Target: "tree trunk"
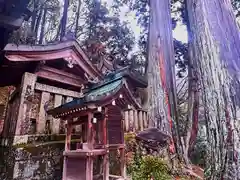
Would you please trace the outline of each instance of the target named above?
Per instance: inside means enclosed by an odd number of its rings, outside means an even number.
[[[173,48],[172,27],[170,11],[170,1],[168,0],[162,1],[150,0],[150,18],[149,41],[148,68],[148,83],[149,81],[148,93],[149,101],[148,105],[150,122],[150,126],[158,127],[163,131],[170,135],[171,135],[172,118],[175,118],[176,112],[176,94],[174,70],[174,53]]]
[[[44,11],[42,19],[41,28],[39,39],[39,44],[43,44],[45,29],[46,18],[47,12],[47,6],[46,8],[45,6]]]
[[[237,133],[239,129],[238,120],[239,102],[239,75],[238,75],[240,64],[240,39],[237,25],[230,1],[231,0],[187,0],[188,15],[190,26],[190,39],[192,47],[193,58],[196,64],[198,77],[200,78],[201,88],[200,94],[205,116],[208,142],[208,166],[206,171],[207,179],[238,179],[240,176],[238,169],[239,162],[237,156],[240,150],[238,146],[239,142],[239,134]]]
[[[64,6],[63,15],[61,21],[60,25],[61,23],[61,32],[60,39],[62,39],[66,34],[67,20],[68,12],[69,0],[65,0],[64,2]]]
[[[43,10],[43,6],[41,6],[41,7],[38,14],[35,25],[34,32],[36,35],[36,39],[39,39],[37,38],[38,36],[38,35],[40,24],[42,18]]]
[[[75,37],[77,38],[78,29],[79,23],[80,14],[81,6],[82,3],[81,0],[78,0],[78,7],[76,15],[76,19],[75,32]]]
[[[35,24],[36,24],[37,14],[36,7],[37,9],[36,3],[34,3],[34,9],[32,13],[31,27],[31,31],[34,32]]]

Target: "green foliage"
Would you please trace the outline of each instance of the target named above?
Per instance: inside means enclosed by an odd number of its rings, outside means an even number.
[[[189,58],[188,53],[188,46],[187,44],[182,42],[175,39],[174,38],[174,43],[175,57],[175,61],[176,65],[178,68],[179,69],[177,73],[177,76],[181,78],[185,76],[182,74],[186,72]]]
[[[196,165],[198,165],[204,168],[206,165],[206,164],[207,146],[206,148],[207,143],[206,140],[205,140],[201,137],[198,136],[196,140],[196,144],[195,144],[194,148],[190,154],[190,158],[192,163]]]
[[[88,4],[89,13],[86,17],[86,31],[84,39],[82,43],[91,58],[95,62],[99,61],[99,56],[105,56],[102,58],[108,58],[113,61],[113,60],[121,62],[126,60],[130,51],[132,50],[134,43],[134,37],[132,32],[129,28],[127,22],[120,22],[119,16],[117,12],[114,16],[109,16],[109,10],[103,5],[98,2],[99,1],[95,1]]]
[[[131,166],[128,167],[128,173],[131,174],[133,180],[149,180],[152,178],[155,180],[170,180],[172,179],[170,173],[170,171],[166,163],[161,159],[157,157],[148,155],[149,156],[141,156],[140,153],[136,153],[134,157],[134,159],[131,165]]]

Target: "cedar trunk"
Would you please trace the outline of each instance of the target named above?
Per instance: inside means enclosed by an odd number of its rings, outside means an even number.
[[[149,44],[148,67],[148,83],[149,81],[148,94],[149,99],[148,108],[149,112],[150,126],[154,126],[159,128],[166,133],[171,135],[171,124],[172,118],[175,118],[176,110],[176,94],[174,70],[174,55],[173,46],[172,29],[172,25],[170,11],[170,0],[150,0],[150,16],[149,39]]]
[[[206,123],[208,146],[207,159],[208,165],[206,171],[206,179],[238,179],[240,176],[238,168],[239,163],[238,156],[240,150],[238,146],[239,142],[239,121],[238,123],[239,115],[239,83],[240,51],[240,43],[239,32],[231,4],[230,0],[187,0],[187,5],[190,30],[190,42],[192,46],[193,59],[196,67],[201,87],[200,91],[201,103],[204,108],[204,115]]]

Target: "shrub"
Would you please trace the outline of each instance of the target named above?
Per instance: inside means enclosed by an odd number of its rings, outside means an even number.
[[[132,179],[135,180],[149,180],[152,178],[155,180],[170,180],[172,179],[170,173],[170,171],[167,165],[163,160],[158,157],[153,156],[149,155],[145,156],[142,156],[138,153],[136,153],[134,157],[134,159],[131,165],[131,166],[128,167],[128,173],[132,175]]]

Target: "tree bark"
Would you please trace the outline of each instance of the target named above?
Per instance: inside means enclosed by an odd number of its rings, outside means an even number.
[[[65,0],[64,2],[64,6],[63,15],[61,21],[60,25],[61,23],[61,30],[60,39],[62,39],[66,34],[67,21],[68,9],[69,4],[69,0]]]
[[[42,11],[44,11],[42,19],[41,28],[39,39],[39,44],[43,44],[45,29],[46,18],[47,12],[47,7],[44,7],[44,10]]]
[[[149,37],[148,72],[148,84],[149,82],[148,93],[149,101],[148,105],[150,122],[150,126],[154,126],[159,128],[166,133],[171,135],[171,128],[172,118],[175,118],[176,108],[176,94],[174,70],[174,53],[173,48],[172,27],[170,11],[170,1],[168,0],[162,1],[150,0],[150,20]]]
[[[238,168],[239,162],[238,158],[235,156],[239,154],[240,150],[238,146],[239,142],[239,127],[238,123],[239,115],[239,82],[240,52],[240,41],[239,32],[231,4],[230,0],[187,0],[187,5],[190,30],[190,41],[192,45],[193,58],[196,64],[198,77],[200,78],[201,90],[200,95],[202,104],[204,108],[204,114],[206,122],[207,136],[208,142],[207,157],[208,166],[206,170],[206,179],[238,179],[240,176]]]
[[[76,19],[75,30],[75,37],[77,38],[78,29],[79,23],[80,14],[81,6],[82,3],[81,0],[78,0],[78,7],[76,15]]]
[[[35,25],[34,32],[36,35],[36,39],[39,39],[37,38],[38,36],[38,35],[40,24],[42,18],[43,10],[43,6],[41,6],[41,7],[38,14]]]

